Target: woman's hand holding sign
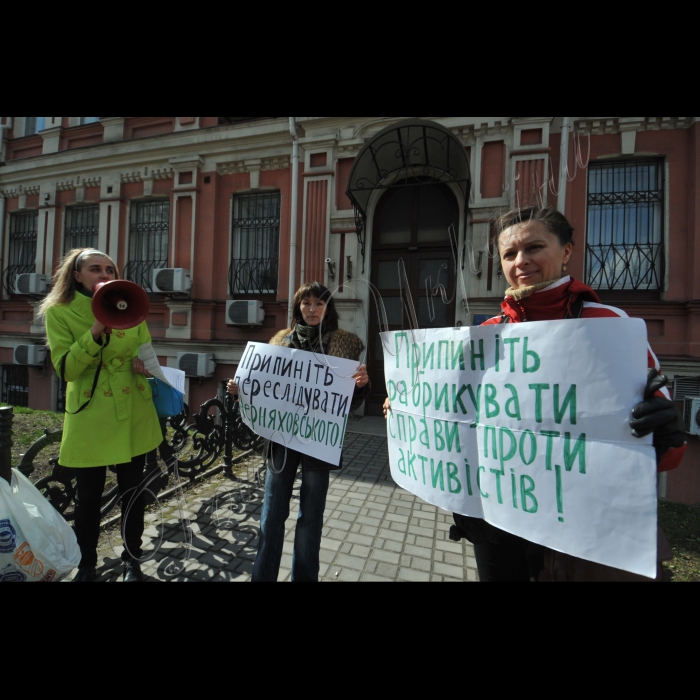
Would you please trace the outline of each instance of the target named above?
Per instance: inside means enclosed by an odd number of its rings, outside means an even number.
[[[635,437],[642,438],[654,433],[654,442],[659,460],[672,448],[678,449],[684,446],[686,442],[685,427],[681,415],[673,402],[663,396],[660,391],[668,385],[668,379],[656,370],[650,370],[644,401],[636,406],[633,411],[631,425]]]
[[[356,381],[356,385],[358,389],[363,389],[369,384],[370,380],[368,374],[366,365],[364,365],[359,368],[358,372],[353,377]]]

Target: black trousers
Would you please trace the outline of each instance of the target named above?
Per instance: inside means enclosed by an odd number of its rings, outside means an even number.
[[[82,556],[81,568],[86,567],[96,568],[98,560],[97,553],[101,520],[101,501],[106,481],[107,467],[68,469],[77,478],[77,491],[75,501],[75,530]],[[124,561],[142,556],[142,538],[144,530],[145,497],[141,489],[144,479],[144,469],[147,455],[133,458],[132,463],[119,465],[116,468],[118,486],[121,497],[122,525],[122,535],[125,544]]]
[[[544,566],[545,548],[503,531],[481,520],[455,515],[455,523],[461,534],[474,545],[475,554],[481,583],[526,583],[539,581]]]

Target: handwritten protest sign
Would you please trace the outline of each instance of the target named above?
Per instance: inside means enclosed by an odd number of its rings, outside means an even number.
[[[299,452],[336,466],[340,464],[347,422],[355,387],[354,375],[359,366],[357,362],[286,348],[249,342],[237,372],[236,381],[240,389],[241,412],[246,424],[260,436]]]
[[[632,408],[642,400],[647,376],[647,339],[644,321],[631,319],[594,319],[383,334],[387,385],[393,409],[388,424],[392,476],[399,485],[432,504],[460,514],[483,519],[501,529],[558,551],[648,577],[657,576],[657,504],[656,461],[651,437],[641,441],[632,437],[629,422]]]

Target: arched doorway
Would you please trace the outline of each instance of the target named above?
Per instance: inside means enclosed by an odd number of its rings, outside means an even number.
[[[380,200],[375,210],[372,230],[371,281],[381,294],[387,314],[388,330],[395,331],[410,328],[414,313],[420,329],[454,326],[456,307],[455,280],[455,261],[449,230],[457,231],[460,219],[460,206],[449,185],[422,182],[420,178],[407,179],[402,186],[387,190]],[[373,391],[367,405],[368,415],[381,415],[381,407],[387,395],[385,386],[383,349],[379,334],[382,330],[376,310],[372,308],[369,313],[370,369]],[[441,295],[433,296],[433,291],[439,285],[444,286],[448,297],[446,304]]]
[[[466,147],[449,128],[431,120],[411,118],[387,126],[366,143],[356,158],[349,176],[347,194],[355,209],[356,229],[359,241],[363,276],[367,269],[368,217],[372,217],[372,240],[370,280],[379,290],[386,306],[389,330],[400,330],[411,327],[409,309],[402,299],[398,261],[403,261],[408,289],[415,309],[417,326],[424,328],[444,327],[455,324],[455,264],[450,238],[449,227],[460,233],[460,206],[464,207],[461,236],[466,238],[467,212],[471,188],[471,171]],[[376,310],[370,301],[368,339],[370,373],[374,390],[366,406],[369,415],[379,415],[386,396],[383,351],[379,333],[381,329]],[[444,304],[441,297],[431,297],[426,290],[427,278],[435,288],[439,282],[448,290],[450,304]]]

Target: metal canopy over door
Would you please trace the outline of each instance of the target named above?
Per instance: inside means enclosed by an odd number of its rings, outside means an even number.
[[[372,270],[371,281],[381,294],[387,313],[388,330],[396,331],[411,328],[415,316],[419,329],[453,327],[456,313],[455,274],[456,265],[450,240],[449,227],[457,228],[459,220],[459,206],[455,196],[447,185],[424,184],[413,178],[405,187],[388,191],[381,199],[375,211],[373,230]],[[387,396],[384,374],[384,359],[380,334],[381,329],[375,308],[371,308],[369,329],[370,369],[373,391],[366,408],[370,415],[380,415],[382,405]],[[437,290],[439,286],[444,287],[447,297],[446,302]]]
[[[469,202],[471,186],[471,171],[466,149],[459,139],[447,128],[433,121],[415,118],[402,121],[384,129],[363,147],[355,161],[349,177],[347,195],[355,207],[357,232],[360,242],[362,258],[365,262],[366,225],[373,193],[377,190],[387,190],[410,186],[410,178],[419,178],[425,184],[453,183],[460,189],[465,203]],[[457,230],[458,220],[454,224]]]

